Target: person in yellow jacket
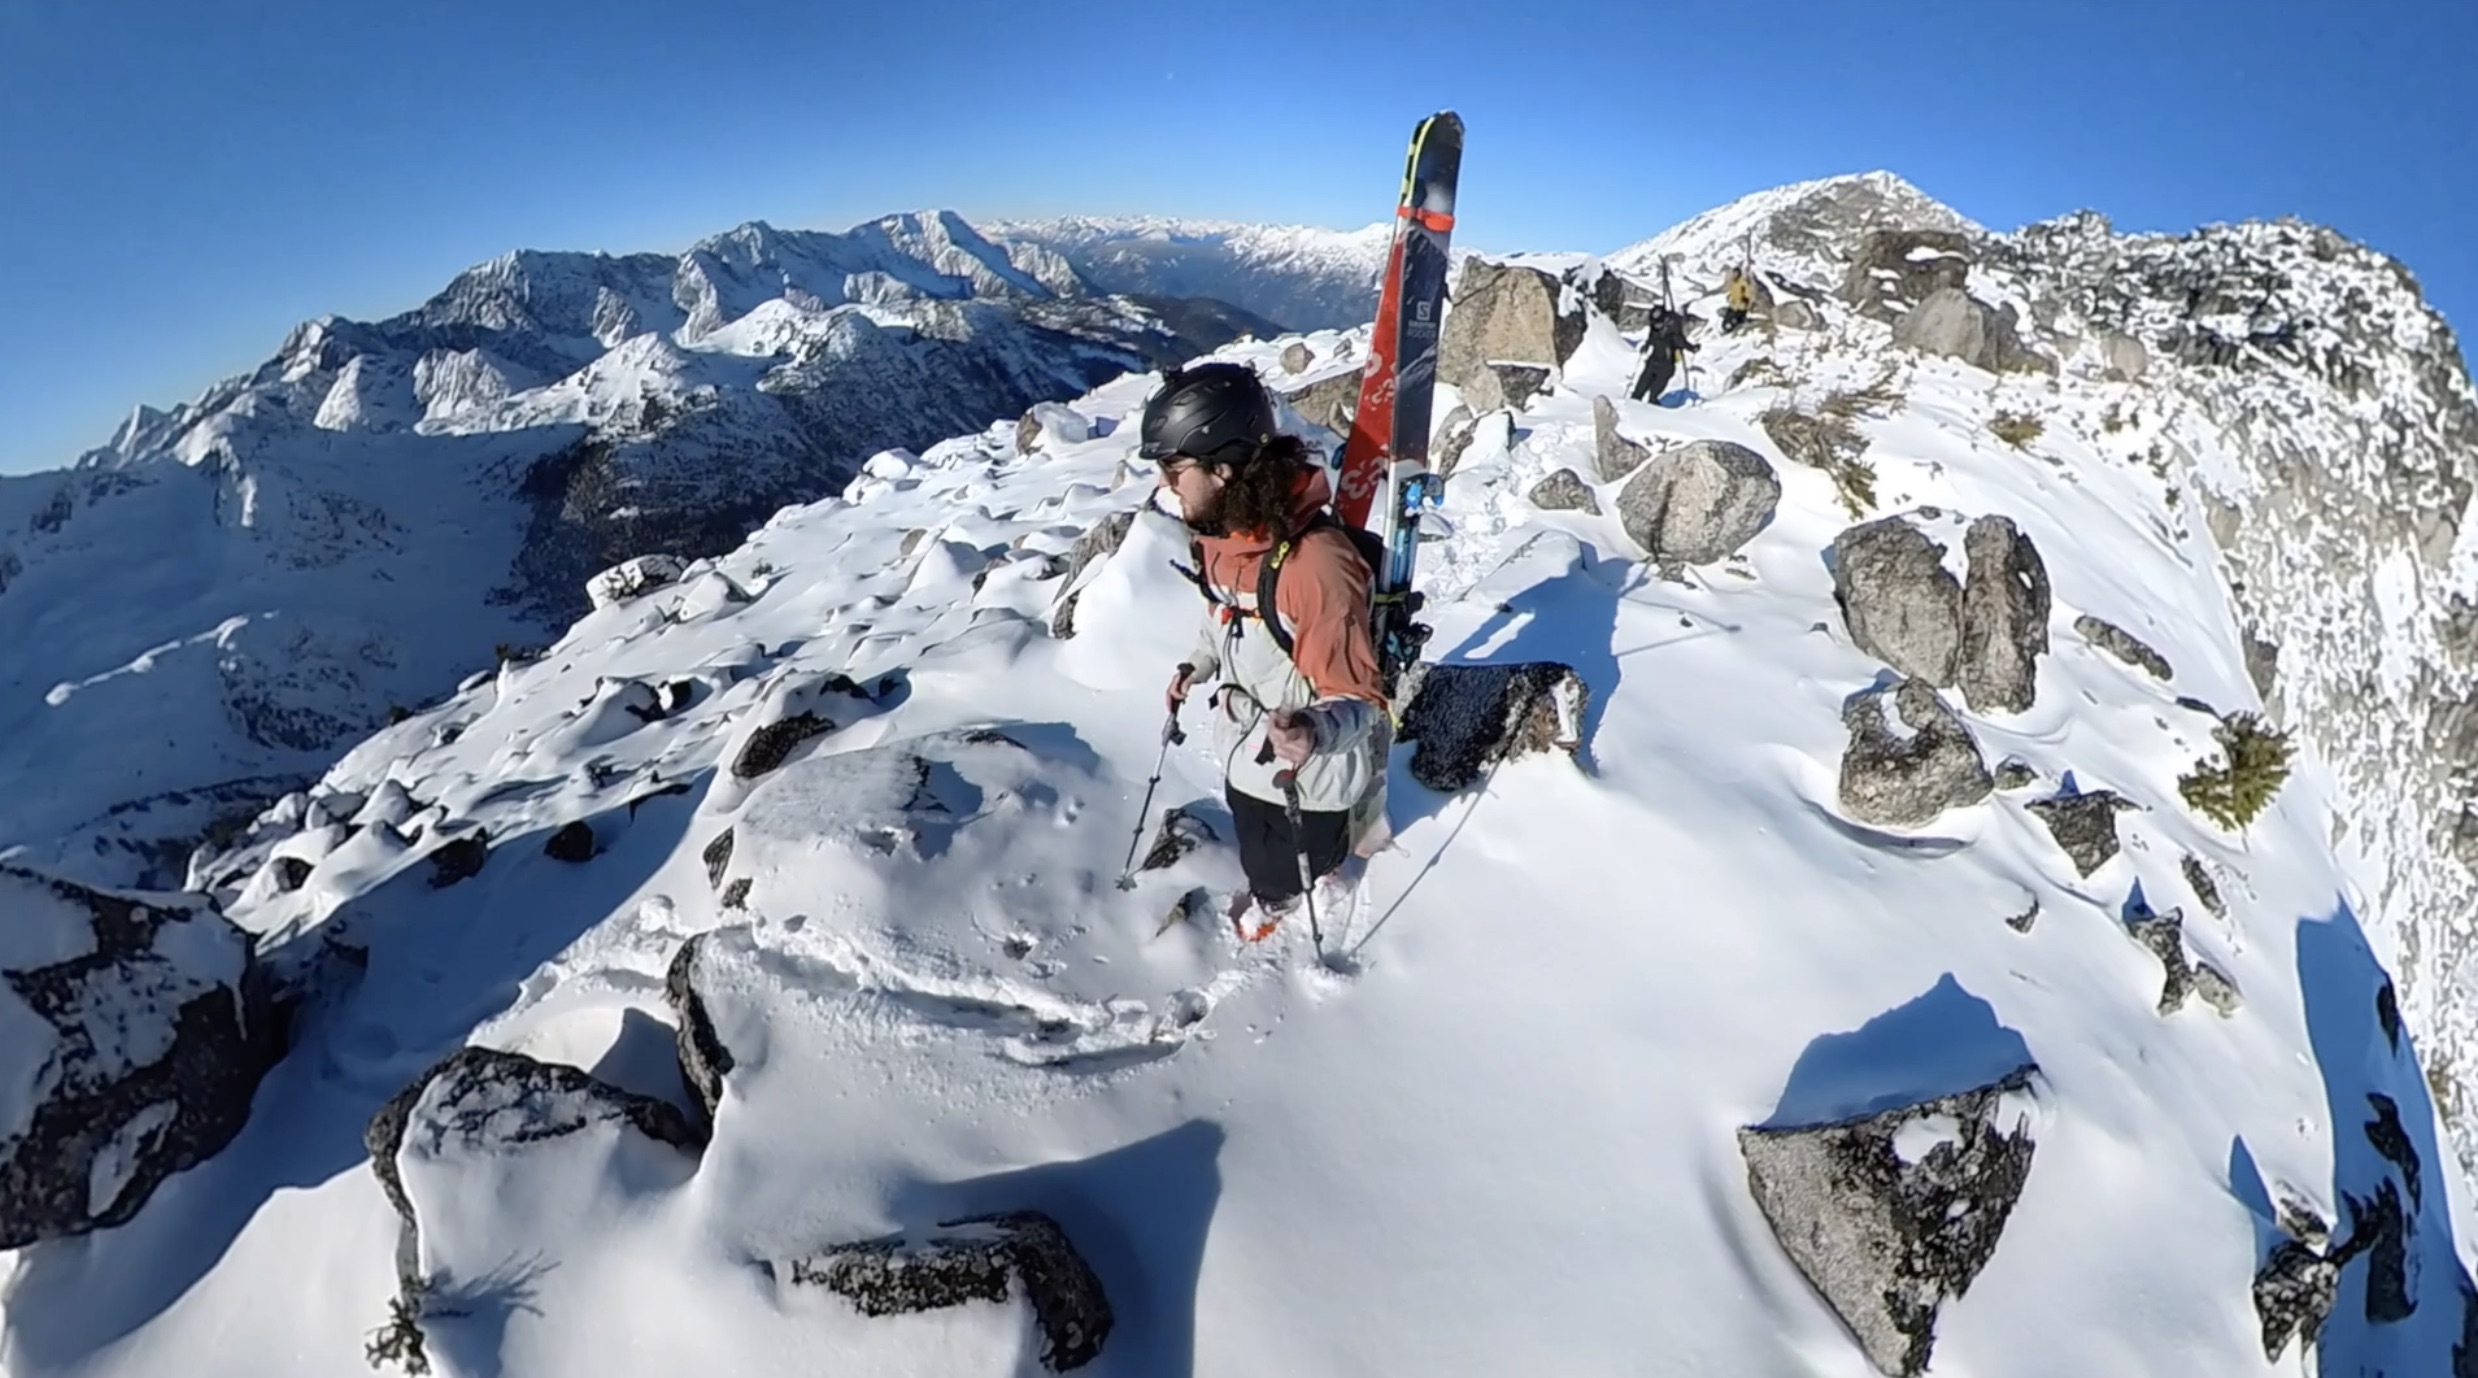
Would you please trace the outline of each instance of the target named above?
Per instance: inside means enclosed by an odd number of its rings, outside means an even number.
[[[1748,321],[1754,304],[1754,289],[1752,275],[1744,266],[1733,266],[1726,272],[1724,286],[1726,303],[1718,316],[1723,333],[1733,333]]]

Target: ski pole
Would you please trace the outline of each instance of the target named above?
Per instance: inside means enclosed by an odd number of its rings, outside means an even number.
[[[1150,802],[1162,776],[1170,746],[1184,741],[1184,734],[1178,725],[1177,712],[1175,706],[1166,721],[1161,740],[1161,751],[1145,792],[1127,859],[1116,887],[1122,890],[1135,889],[1133,871],[1137,848],[1141,846],[1144,823],[1149,814]]]
[[[1321,958],[1325,952],[1313,894],[1314,883],[1311,864],[1305,840],[1295,770],[1285,769],[1276,773],[1275,782],[1282,789],[1285,800],[1285,812],[1295,845],[1303,901],[1315,947]]]

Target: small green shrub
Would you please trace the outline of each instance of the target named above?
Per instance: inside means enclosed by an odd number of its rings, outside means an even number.
[[[2241,830],[2252,822],[2272,800],[2288,777],[2292,750],[2288,734],[2264,725],[2257,714],[2240,713],[2229,715],[2213,733],[2225,757],[2224,761],[2201,760],[2194,771],[2179,778],[2179,791],[2189,806],[2227,830]]]

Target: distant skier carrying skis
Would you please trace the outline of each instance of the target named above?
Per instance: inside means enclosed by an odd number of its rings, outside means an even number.
[[[1301,903],[1308,879],[1318,911],[1331,912],[1356,874],[1355,849],[1381,832],[1382,786],[1391,722],[1370,625],[1372,569],[1353,539],[1329,514],[1330,482],[1301,439],[1280,433],[1274,402],[1253,370],[1233,363],[1209,363],[1170,374],[1142,412],[1139,455],[1161,466],[1160,484],[1193,534],[1194,576],[1208,604],[1197,647],[1175,670],[1165,695],[1173,717],[1194,688],[1219,679],[1208,700],[1248,890],[1232,906],[1233,927],[1250,940],[1266,936]],[[1269,589],[1273,608],[1259,606]]]
[[[1724,278],[1725,304],[1718,316],[1723,333],[1734,333],[1747,323],[1754,305],[1753,281],[1749,270],[1742,265],[1729,267]]]
[[[1656,402],[1666,390],[1683,352],[1696,350],[1700,347],[1686,339],[1685,314],[1656,303],[1651,309],[1647,327],[1644,362],[1630,395],[1634,400]]]

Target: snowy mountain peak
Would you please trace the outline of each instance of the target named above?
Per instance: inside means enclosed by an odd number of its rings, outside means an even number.
[[[1344,328],[1367,321],[1373,312],[1376,276],[1387,256],[1391,226],[1377,223],[1356,231],[1154,217],[1069,217],[1045,220],[994,222],[989,234],[1015,248],[1039,248],[1059,257],[1096,290],[1140,295],[1208,298],[1229,301],[1297,330]]]
[[[1873,171],[1811,180],[1753,193],[1694,217],[1654,237],[1608,255],[1610,265],[1631,272],[1655,276],[1663,259],[1683,259],[1715,269],[1753,253],[1755,267],[1774,272],[1774,255],[1802,264],[1850,251],[1870,230],[1889,229],[1984,235],[1987,231],[1890,172]]]

